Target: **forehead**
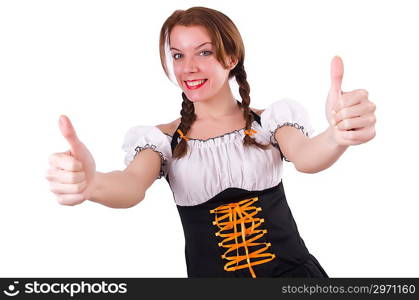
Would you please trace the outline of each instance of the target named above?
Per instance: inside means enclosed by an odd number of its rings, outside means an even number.
[[[170,34],[170,47],[172,47],[183,50],[189,49],[193,49],[199,45],[206,42],[211,42],[211,39],[207,31],[203,26],[197,25],[185,26],[181,25],[177,25],[173,27],[173,28]]]

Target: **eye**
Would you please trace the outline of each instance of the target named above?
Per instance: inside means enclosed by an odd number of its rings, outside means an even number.
[[[208,53],[205,55],[203,56],[208,56],[212,54],[212,52],[208,50],[204,50],[200,52],[203,53]]]
[[[176,61],[178,58],[181,58],[176,55],[180,55],[178,56],[182,55],[179,53],[175,53],[173,56],[173,57]]]

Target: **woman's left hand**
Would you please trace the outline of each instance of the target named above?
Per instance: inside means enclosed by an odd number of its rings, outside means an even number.
[[[332,139],[339,145],[347,146],[365,143],[374,138],[376,134],[375,129],[376,118],[374,113],[376,108],[375,104],[368,99],[368,92],[363,89],[359,89],[348,92],[341,92],[341,86],[343,75],[343,63],[340,57],[336,56],[332,59],[331,70],[331,87],[327,98],[326,111],[326,117],[331,127]]]

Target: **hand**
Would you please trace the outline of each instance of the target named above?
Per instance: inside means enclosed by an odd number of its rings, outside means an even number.
[[[343,63],[340,57],[336,56],[332,59],[331,68],[331,87],[328,94],[326,108],[326,117],[332,129],[333,135],[333,139],[337,144],[346,146],[362,144],[374,138],[376,134],[375,129],[376,118],[374,113],[376,108],[375,104],[368,99],[368,92],[363,89],[359,89],[348,92],[342,92],[341,87],[343,75]]]
[[[50,189],[56,196],[59,203],[65,205],[77,205],[90,198],[95,187],[94,180],[96,171],[95,162],[91,154],[85,145],[79,140],[73,127],[69,119],[65,116],[61,116],[59,120],[59,127],[61,132],[68,142],[71,149],[63,153],[54,153],[49,158],[50,167],[45,176],[50,183]]]

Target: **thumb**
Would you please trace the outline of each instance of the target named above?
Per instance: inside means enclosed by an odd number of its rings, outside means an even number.
[[[343,74],[344,72],[343,63],[342,59],[338,56],[336,56],[332,59],[331,66],[331,83],[330,92],[335,95],[340,96],[342,92],[341,89]]]
[[[77,158],[77,150],[79,146],[81,143],[77,136],[73,126],[71,122],[67,116],[63,115],[61,115],[59,119],[59,127],[62,134],[65,137],[69,144],[71,149],[70,152],[71,155]]]

